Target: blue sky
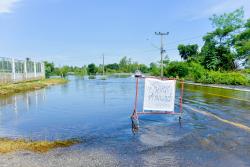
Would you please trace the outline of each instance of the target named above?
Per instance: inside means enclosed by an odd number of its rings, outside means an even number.
[[[98,64],[102,62],[101,56],[104,52],[106,63],[118,62],[122,56],[130,57],[135,61],[148,64],[159,60],[160,54],[158,49],[160,42],[159,36],[154,35],[154,31],[171,32],[164,41],[164,45],[171,60],[180,60],[177,48],[177,44],[191,44],[196,43],[202,46],[202,36],[207,32],[213,30],[208,18],[214,13],[219,14],[232,11],[239,7],[243,6],[245,10],[245,17],[250,18],[250,0],[244,0],[157,0],[54,0],[0,0],[0,57],[12,57],[22,59],[29,57],[35,60],[46,60],[51,61],[60,66],[68,64],[81,66],[92,62]]]

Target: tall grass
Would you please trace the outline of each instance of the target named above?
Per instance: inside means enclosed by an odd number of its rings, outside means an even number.
[[[58,84],[63,84],[69,82],[65,79],[61,78],[55,78],[51,79],[47,79],[32,81],[23,82],[17,83],[5,84],[1,84],[0,87],[0,95],[7,95],[15,93],[25,92],[26,91],[30,91],[34,90],[41,89],[48,86]]]

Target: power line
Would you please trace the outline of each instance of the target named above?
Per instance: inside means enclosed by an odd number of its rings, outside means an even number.
[[[181,42],[187,41],[195,39],[197,39],[204,36],[205,35],[197,35],[199,36],[195,36],[191,37],[178,40],[170,42],[168,42],[168,46],[174,44]],[[146,40],[150,41],[150,45],[155,48],[159,49],[161,48],[159,48],[154,44],[151,42],[152,38],[151,36],[151,39],[147,38]]]
[[[177,48],[168,48],[170,49],[165,49],[166,51],[177,50]]]
[[[146,38],[148,39],[145,39],[149,41],[151,46],[157,49],[161,49],[153,43],[152,43],[150,39]],[[151,37],[151,39],[152,39],[152,38]]]
[[[185,41],[189,41],[190,40],[199,38],[203,36],[204,35],[198,35],[200,36],[196,36],[188,38],[187,38],[180,40],[170,42],[167,44],[173,44]]]
[[[138,51],[140,50],[133,52],[128,52],[125,54],[129,54],[142,53],[151,52],[159,50],[159,48],[155,49],[157,48],[148,50]]]

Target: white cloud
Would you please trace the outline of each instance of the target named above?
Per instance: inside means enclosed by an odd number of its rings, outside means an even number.
[[[3,13],[11,13],[15,4],[19,1],[21,0],[0,0],[0,14]]]
[[[231,12],[238,8],[243,7],[245,12],[245,17],[248,18],[250,17],[250,1],[248,0],[226,0],[222,2],[211,6],[208,8],[204,10],[195,16],[191,18],[191,20],[195,20],[205,18],[207,18],[213,15],[214,14],[222,14],[226,12]]]

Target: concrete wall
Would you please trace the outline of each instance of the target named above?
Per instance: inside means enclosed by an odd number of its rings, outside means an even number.
[[[12,73],[7,73],[3,72],[5,73],[0,73],[0,83],[8,83],[12,82]]]
[[[28,67],[29,69],[27,70],[27,62],[29,61],[24,61],[12,59],[4,58],[0,58],[0,67],[0,84],[3,83],[11,83],[20,82],[24,81],[41,79],[45,78],[45,67],[43,62],[36,62],[32,61],[32,62],[34,65]],[[38,67],[39,69],[36,68]]]

